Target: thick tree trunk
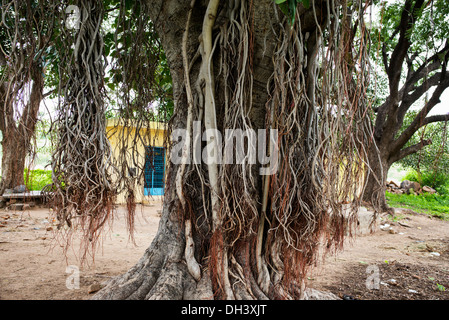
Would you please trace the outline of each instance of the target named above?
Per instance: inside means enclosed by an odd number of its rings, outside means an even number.
[[[383,211],[387,211],[389,207],[388,206],[386,200],[385,194],[386,190],[386,183],[389,167],[390,169],[390,164],[388,160],[390,156],[388,152],[385,148],[381,148],[377,149],[373,144],[369,150],[369,157],[370,171],[367,177],[366,188],[363,197],[363,201],[367,202],[374,206],[378,210]]]
[[[315,105],[321,92],[316,91],[320,42],[319,23],[326,23],[327,1],[314,1],[314,11],[300,8],[301,22],[295,31],[301,34],[298,38],[280,21],[283,17],[272,0],[226,2],[196,1],[187,25],[190,8],[189,1],[166,0],[151,1],[150,16],[160,37],[171,71],[175,104],[175,109],[171,130],[192,128],[192,120],[201,120],[205,129],[217,129],[224,133],[232,119],[236,119],[230,128],[266,129],[267,118],[273,117],[283,125],[288,138],[285,144],[284,175],[270,181],[270,176],[259,174],[259,166],[246,167],[241,165],[216,167],[213,162],[197,166],[169,163],[162,215],[157,235],[139,262],[126,273],[114,279],[93,297],[97,299],[258,299],[313,298],[318,297],[305,289],[306,270],[315,262],[320,240],[324,235],[327,248],[340,242],[345,233],[341,230],[348,225],[338,210],[347,200],[345,192],[332,207],[324,207],[317,198],[325,199],[323,194],[333,187],[325,186],[323,180],[310,178],[321,144],[313,138],[328,134],[325,128],[320,128]],[[288,95],[282,103],[292,115],[283,122],[282,115],[275,114],[282,101],[272,101],[272,87],[277,86],[281,92],[286,85],[293,95],[303,98],[298,101]],[[274,62],[282,50],[283,54],[280,65],[288,69],[290,64],[282,59],[293,59],[297,65],[288,79],[284,70],[275,70]],[[276,71],[282,75],[275,82]],[[322,175],[327,167],[315,173]],[[219,48],[212,54],[211,46]],[[353,173],[352,162],[347,169]],[[279,190],[271,185],[279,183]],[[294,118],[293,124],[287,125]]]
[[[185,257],[186,236],[183,219],[179,218],[186,212],[178,212],[179,197],[176,191],[176,175],[180,165],[170,163],[168,171],[162,216],[156,237],[139,262],[124,275],[118,277],[109,283],[107,287],[95,295],[95,299],[215,299],[210,273],[203,268],[200,281],[195,280],[187,268]],[[159,1],[158,4],[152,4],[154,21],[159,33],[170,68],[173,81],[173,88],[175,103],[175,114],[171,130],[187,128],[188,104],[185,83],[181,43],[189,9],[188,0],[183,3],[176,1]],[[254,85],[253,108],[254,123],[262,128],[264,124],[265,112],[265,104],[268,96],[266,85],[273,71],[273,66],[271,60],[274,48],[274,41],[268,41],[273,35],[271,30],[274,23],[270,14],[273,9],[273,4],[271,0],[264,0],[260,7],[270,10],[257,10],[259,4],[255,6],[255,32],[257,36],[254,46],[254,58],[257,62],[254,67],[255,81]],[[188,40],[188,56],[190,60],[195,54],[195,48],[199,45],[198,41],[204,14],[206,7],[197,4],[193,11]],[[248,294],[246,289],[237,287],[237,298],[260,299],[267,299],[266,295],[259,289],[255,279],[251,276],[251,284],[254,290],[253,295]],[[209,247],[203,242],[211,239],[203,239],[194,235],[194,246],[199,250],[202,246]],[[192,69],[192,78],[190,82],[194,83],[199,72],[198,66],[194,65]],[[224,91],[217,92],[218,100],[223,98]],[[223,115],[224,109],[217,105],[217,112]],[[200,215],[201,211],[196,210],[194,215]],[[204,259],[203,264],[208,263]],[[266,38],[264,44],[264,33]]]
[[[0,93],[1,112],[0,119],[0,129],[2,133],[2,178],[0,184],[0,195],[7,189],[12,189],[17,186],[24,184],[24,171],[26,158],[30,150],[31,140],[34,134],[36,124],[38,116],[39,107],[43,97],[44,80],[42,68],[36,63],[34,63],[30,70],[30,77],[32,81],[29,99],[22,109],[16,111],[12,101],[15,100],[7,96],[7,84],[4,83]],[[14,115],[19,111],[21,114],[17,122]]]
[[[27,154],[26,144],[23,139],[19,139],[20,135],[13,129],[3,133],[2,150],[2,180],[0,184],[0,195],[7,189],[12,189],[17,186],[24,184],[24,170],[26,154]]]

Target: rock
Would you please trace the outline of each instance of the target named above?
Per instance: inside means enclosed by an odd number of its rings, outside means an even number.
[[[409,191],[410,189],[414,189],[412,190],[416,191],[420,190],[421,187],[419,183],[414,181],[405,180],[401,182],[400,188],[404,190]]]
[[[341,300],[341,298],[330,292],[326,292],[317,290],[315,289],[309,288],[305,290],[304,297],[305,300]]]
[[[386,224],[381,225],[380,228],[381,230],[386,231],[390,229],[390,224],[384,223]]]
[[[425,185],[422,189],[423,191],[429,193],[433,194],[436,193],[436,190],[430,187],[426,186]]]
[[[430,255],[437,257],[441,256],[440,255],[440,253],[436,252],[430,252]]]
[[[24,185],[18,185],[20,186],[16,186],[13,190],[13,193],[25,193],[26,191],[26,186]]]
[[[12,194],[13,193],[13,189],[5,189],[4,194]]]
[[[391,285],[396,286],[398,285],[398,281],[395,279],[390,279],[386,282]]]
[[[391,180],[388,184],[389,185],[392,187],[394,187],[399,188],[399,187],[395,182]]]
[[[418,292],[418,291],[411,289],[408,290],[409,293],[413,293],[417,294]]]
[[[398,233],[394,228],[390,228],[389,231],[390,234],[397,234]]]
[[[369,234],[372,232],[377,231],[379,221],[379,217],[377,217],[376,221],[373,221],[374,216],[374,212],[369,210],[362,206],[359,209],[357,219],[358,219],[357,232],[360,235]]]
[[[100,290],[101,289],[101,285],[98,283],[93,283],[95,284],[91,284],[88,288],[88,294],[91,294],[96,292]]]

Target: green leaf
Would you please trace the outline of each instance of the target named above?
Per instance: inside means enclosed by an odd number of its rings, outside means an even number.
[[[275,0],[276,5],[277,4],[280,4],[285,2],[288,0]]]
[[[282,2],[284,3],[279,4],[279,7],[283,13],[287,16],[289,16],[288,5],[286,2]]]
[[[305,8],[308,9],[310,8],[310,0],[302,0],[302,3]]]
[[[289,4],[289,16],[291,25],[293,25],[293,24],[295,20],[296,10],[297,4],[297,0],[288,0]]]
[[[107,83],[107,86],[110,88],[108,89],[115,90],[115,84],[113,83]]]

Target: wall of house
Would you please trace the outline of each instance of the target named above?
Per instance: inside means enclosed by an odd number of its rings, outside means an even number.
[[[127,150],[125,155],[129,166],[135,168],[137,176],[142,178],[137,180],[136,185],[136,203],[149,203],[161,200],[162,196],[144,196],[144,185],[143,172],[145,164],[145,146],[164,147],[164,140],[166,131],[164,127],[167,124],[155,122],[151,122],[149,128],[140,128],[138,133],[136,128],[127,126],[124,121],[117,119],[111,119],[107,121],[106,133],[113,151],[114,157],[119,160],[120,150]],[[122,193],[117,196],[117,204],[126,204],[125,194]],[[131,151],[134,145],[136,153]]]

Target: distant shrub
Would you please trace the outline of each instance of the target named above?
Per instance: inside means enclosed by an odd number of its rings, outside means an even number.
[[[40,169],[30,170],[25,169],[24,175],[25,179],[25,184],[28,190],[33,191],[37,191],[42,190],[43,187],[48,184],[52,183],[51,174],[51,170],[44,170]]]
[[[438,193],[443,194],[449,194],[449,174],[444,172],[432,171],[417,172],[416,170],[409,170],[405,176],[404,176],[403,180],[415,181],[419,183],[423,186],[428,186],[434,188]]]

